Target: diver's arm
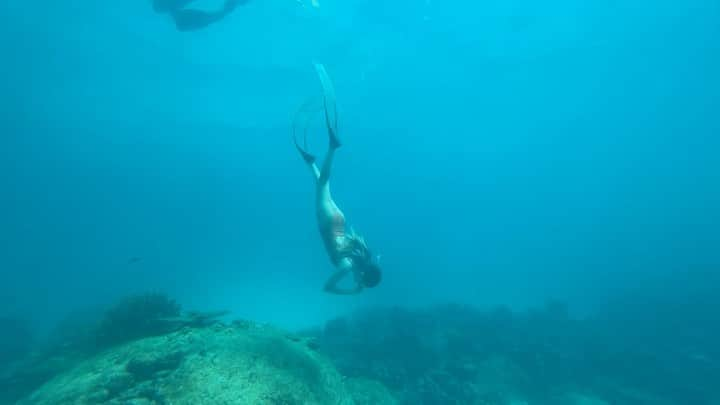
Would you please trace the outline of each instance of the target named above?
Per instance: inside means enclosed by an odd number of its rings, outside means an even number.
[[[360,293],[363,289],[360,283],[357,283],[355,287],[351,288],[343,288],[338,286],[340,281],[351,273],[352,264],[346,259],[340,264],[338,269],[326,282],[324,288],[325,292],[341,295],[352,295]]]

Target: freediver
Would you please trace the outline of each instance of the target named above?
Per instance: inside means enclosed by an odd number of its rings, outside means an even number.
[[[173,20],[178,31],[194,31],[202,29],[221,20],[234,11],[237,6],[246,4],[249,0],[226,0],[222,8],[215,11],[206,11],[186,7],[196,0],[153,0],[153,8],[156,12],[168,14]]]
[[[306,145],[301,147],[294,132],[294,139],[295,145],[301,156],[312,172],[316,187],[315,208],[320,234],[326,250],[336,270],[325,283],[324,290],[330,293],[347,295],[360,293],[364,288],[371,288],[376,286],[380,283],[382,276],[381,270],[363,238],[351,230],[346,232],[344,215],[333,200],[330,191],[329,181],[334,157],[336,150],[342,146],[338,137],[337,114],[334,90],[330,79],[323,65],[317,63],[315,67],[323,89],[324,109],[329,139],[328,150],[321,168],[317,166],[315,157],[307,151]],[[349,275],[353,276],[354,286],[344,288],[339,286],[340,282]]]

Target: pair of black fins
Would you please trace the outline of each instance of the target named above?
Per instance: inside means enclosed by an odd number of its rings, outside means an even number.
[[[195,0],[153,0],[153,6],[154,10],[159,13],[168,13],[174,21],[176,28],[180,31],[194,31],[202,29],[210,25],[223,19],[240,5],[246,4],[249,0],[226,0],[224,5],[220,10],[214,11],[205,11],[186,7]]]
[[[331,80],[324,66],[319,63],[315,63],[315,69],[318,75],[323,91],[323,102],[327,128],[329,132],[331,148],[337,148],[342,145],[338,137],[338,123],[336,101],[335,91]],[[303,105],[297,115],[293,127],[293,139],[297,149],[306,163],[311,164],[316,160],[315,156],[308,152],[307,145],[307,129],[309,122],[309,118],[306,118],[303,128],[303,146],[298,141],[298,117],[303,113],[307,114],[312,112],[311,108],[314,104],[311,99]]]

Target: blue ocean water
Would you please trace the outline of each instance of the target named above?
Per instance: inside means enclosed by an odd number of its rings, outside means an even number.
[[[190,309],[227,309],[237,316],[293,329],[311,327],[361,309],[381,307],[423,308],[448,303],[485,307],[504,306],[517,311],[561,301],[574,317],[606,316],[645,327],[642,334],[690,350],[716,373],[720,364],[719,348],[720,184],[720,2],[709,0],[551,1],[381,0],[250,0],[216,23],[194,32],[179,32],[167,15],[155,13],[149,1],[104,2],[87,0],[34,2],[9,0],[0,3],[0,317],[24,320],[41,337],[70,314],[97,312],[128,294],[162,290]],[[332,270],[316,228],[313,179],[292,145],[292,123],[302,103],[322,95],[314,63],[324,64],[336,87],[342,145],[331,177],[333,194],[351,224],[381,258],[383,283],[352,298],[327,294],[321,288]],[[310,148],[322,156],[327,142],[319,109],[309,127]],[[199,2],[197,7],[216,8],[221,2]],[[696,339],[669,331],[692,331]]]

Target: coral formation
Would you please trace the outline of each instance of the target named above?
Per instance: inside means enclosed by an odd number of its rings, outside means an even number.
[[[344,379],[329,361],[308,346],[306,338],[290,338],[287,333],[267,326],[244,322],[231,325],[217,325],[201,328],[187,328],[164,335],[137,340],[113,348],[86,360],[79,365],[51,380],[18,404],[36,405],[91,404],[347,404],[395,404],[395,400],[380,383],[363,380]]]
[[[126,297],[103,313],[99,312],[95,315],[72,316],[62,321],[55,329],[53,334],[45,344],[29,355],[19,359],[10,369],[0,371],[0,404],[11,403],[37,388],[52,378],[74,367],[81,362],[104,351],[127,342],[153,336],[158,336],[185,328],[197,328],[211,326],[218,322],[217,318],[226,315],[225,311],[213,312],[182,312],[180,305],[166,295],[157,293],[148,293]],[[25,339],[24,345],[29,345],[29,339]]]
[[[154,293],[148,293],[128,297],[123,300],[107,311],[94,334],[95,344],[101,348],[148,336],[160,335],[172,331],[175,326],[170,322],[166,322],[165,319],[179,317],[181,313],[181,308],[179,304],[164,294]]]
[[[154,294],[127,298],[104,315],[101,322],[82,328],[82,333],[63,334],[62,341],[17,363],[13,373],[0,373],[0,403],[39,404],[363,404],[576,405],[641,404],[666,405],[690,403],[714,404],[720,396],[715,383],[720,377],[713,345],[703,345],[707,335],[691,341],[686,330],[673,332],[668,328],[662,338],[642,340],[643,330],[619,317],[572,319],[564,305],[555,302],[520,313],[504,308],[481,310],[467,306],[449,305],[424,309],[378,308],[331,320],[321,327],[294,334],[245,320],[235,320],[228,324],[219,321],[227,312],[182,312],[174,300]],[[691,348],[671,342],[694,342]]]
[[[329,321],[317,335],[319,350],[334,360],[340,371],[352,377],[378,380],[394,391],[403,404],[443,404],[448,403],[502,405],[526,403],[543,405],[616,404],[663,404],[706,403],[717,396],[714,381],[720,380],[720,369],[704,368],[700,374],[697,367],[674,358],[666,351],[655,351],[649,347],[644,352],[617,339],[609,340],[606,336],[612,329],[609,324],[595,320],[579,320],[571,318],[564,306],[558,303],[549,303],[545,307],[525,312],[515,312],[502,308],[485,311],[463,306],[445,306],[419,310],[392,308],[363,311],[351,316]]]

